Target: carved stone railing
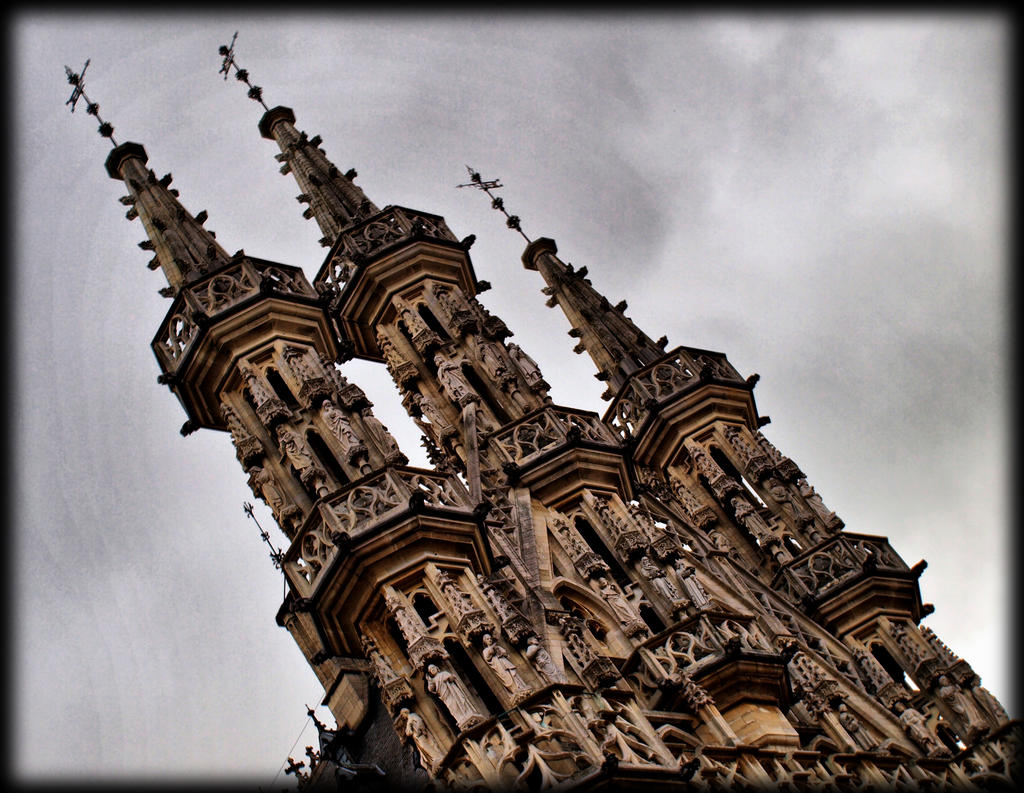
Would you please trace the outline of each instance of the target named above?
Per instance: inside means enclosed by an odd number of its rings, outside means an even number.
[[[611,691],[595,694],[572,685],[560,688],[543,689],[517,706],[463,733],[449,750],[443,761],[442,777],[453,789],[514,790],[585,789],[588,782],[609,769],[630,768],[643,772],[677,773],[677,761],[629,693]]]
[[[759,627],[753,617],[715,610],[704,612],[681,623],[667,632],[663,632],[644,642],[623,664],[622,670],[625,675],[643,663],[644,658],[660,667],[659,675],[673,680],[684,673],[692,677],[702,669],[734,652],[777,655],[777,651],[766,632]]]
[[[418,236],[457,242],[457,238],[450,230],[442,217],[398,206],[390,206],[374,216],[343,230],[334,246],[325,266],[313,281],[318,291],[340,289],[350,278],[354,267],[393,244]]]
[[[291,294],[316,299],[318,295],[306,279],[300,268],[278,264],[263,260],[246,257],[234,261],[226,267],[192,283],[181,289],[151,344],[166,372],[176,369],[198,336],[201,328],[244,301],[263,293]]]
[[[316,588],[321,572],[328,567],[338,553],[339,545],[354,541],[401,514],[423,506],[457,511],[470,515],[473,507],[469,494],[458,480],[432,472],[406,467],[396,467],[387,469],[350,485],[318,501],[285,554],[282,567],[289,580],[302,597],[309,597]]]
[[[876,569],[903,572],[909,571],[908,567],[888,543],[885,538],[862,534],[842,533],[827,542],[811,549],[785,565],[776,575],[772,585],[775,590],[783,594],[796,603],[812,599],[816,600],[826,597],[842,585],[858,577],[867,570]]]
[[[580,441],[610,445],[618,445],[619,441],[594,414],[553,406],[547,406],[525,416],[513,425],[496,433],[488,442],[506,459],[507,463],[520,467],[528,464],[546,453],[563,446]]]
[[[694,348],[678,347],[657,361],[632,374],[614,398],[604,418],[625,440],[634,436],[653,410],[681,393],[709,380],[745,381],[722,354]]]

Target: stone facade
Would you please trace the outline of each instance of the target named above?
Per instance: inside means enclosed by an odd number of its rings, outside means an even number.
[[[305,788],[421,789],[425,786],[509,790],[650,788],[712,790],[746,786],[795,790],[845,787],[991,789],[1014,784],[1020,730],[967,664],[920,622],[929,612],[916,583],[923,565],[908,566],[883,537],[859,533],[830,511],[798,466],[765,438],[753,394],[757,376],[743,377],[720,352],[654,342],[592,285],[585,270],[562,262],[552,239],[533,240],[522,263],[542,276],[548,303],[566,312],[577,347],[592,357],[610,403],[604,415],[553,403],[538,365],[484,305],[468,249],[439,216],[398,206],[377,207],[326,158],[319,138],[297,130],[292,110],[276,106],[258,124],[325,235],[326,259],[312,282],[296,267],[226,252],[152,172],[140,144],[116,145],[106,162],[109,175],[126,183],[130,218],[140,218],[173,303],[152,344],[166,384],[189,415],[182,433],[204,428],[228,432],[255,496],[267,504],[290,543],[280,561],[289,588],[278,615],[320,680],[337,727],[320,726],[320,747],[287,768]],[[412,468],[361,389],[337,368],[353,356],[387,365],[409,413],[421,428],[433,468]]]

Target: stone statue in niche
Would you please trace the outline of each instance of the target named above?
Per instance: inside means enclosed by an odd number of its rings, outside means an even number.
[[[438,697],[444,704],[461,729],[468,727],[484,718],[473,704],[469,694],[459,679],[449,671],[440,669],[436,664],[430,664],[427,669],[427,689]]]
[[[478,342],[478,348],[480,356],[480,360],[484,368],[493,378],[499,382],[505,379],[509,373],[504,358],[501,353],[500,345],[493,341],[483,339]]]
[[[848,708],[844,701],[838,705],[837,716],[839,722],[860,749],[867,751],[871,750],[875,744],[871,737],[863,727],[860,721]]]
[[[741,496],[734,496],[730,502],[737,519],[761,545],[775,539],[768,526],[747,499]]]
[[[836,516],[835,512],[829,510],[824,504],[821,498],[805,478],[800,478],[796,483],[800,494],[808,504],[813,511],[820,519],[826,528],[837,529],[843,526],[843,521]]]
[[[371,409],[367,407],[360,410],[360,415],[367,433],[384,456],[386,462],[390,464],[405,464],[407,459],[400,449],[397,442],[382,422],[374,416]]]
[[[653,587],[668,603],[674,607],[682,604],[680,594],[661,568],[654,563],[648,556],[644,554],[640,561],[640,572],[646,579],[650,581]]]
[[[767,490],[779,505],[785,515],[791,520],[798,524],[802,525],[813,521],[813,517],[799,501],[794,499],[787,488],[776,479],[771,478],[766,481]]]
[[[412,397],[412,401],[422,415],[426,417],[430,425],[434,427],[439,436],[447,434],[452,430],[452,426],[438,406],[425,396],[413,393]]]
[[[528,685],[520,676],[517,667],[509,657],[507,651],[495,641],[490,633],[484,633],[482,637],[483,648],[481,654],[485,661],[508,691],[514,694],[530,689]]]
[[[272,473],[261,466],[254,466],[249,469],[250,477],[250,486],[253,490],[268,506],[277,518],[285,503],[284,497],[276,482]]]
[[[985,726],[976,707],[964,694],[946,675],[940,675],[937,681],[936,693],[939,697],[959,719],[966,733],[965,737],[968,742],[973,741],[985,730]]]
[[[675,570],[679,580],[693,606],[699,611],[705,611],[713,605],[713,601],[696,576],[696,570],[694,566],[687,564],[684,559],[676,561]]]
[[[646,629],[645,625],[640,618],[616,587],[607,577],[602,576],[597,579],[598,591],[605,603],[620,623],[629,636],[641,632],[640,628]]]
[[[549,388],[548,384],[544,380],[539,368],[535,361],[516,344],[512,342],[507,348],[511,359],[523,376],[528,386],[545,390]]]
[[[893,707],[900,723],[908,737],[929,755],[949,755],[948,749],[928,730],[925,718],[920,712],[901,701],[897,701]]]
[[[434,359],[437,369],[437,377],[444,391],[452,401],[462,407],[472,401],[478,400],[478,396],[469,384],[463,373],[459,364],[438,353]]]
[[[524,655],[537,671],[549,682],[565,682],[564,676],[555,664],[550,654],[541,644],[539,638],[535,635],[530,635],[527,640],[527,645],[524,651]]]
[[[422,717],[407,708],[402,708],[399,714],[400,723],[404,721],[404,734],[412,740],[419,753],[423,766],[430,770],[434,770],[443,753],[431,735]]]
[[[326,495],[326,474],[314,460],[313,454],[305,440],[297,433],[284,424],[279,424],[276,429],[279,449],[299,474],[300,478],[303,482],[310,480],[314,488],[320,496]]]
[[[333,401],[328,399],[321,404],[321,414],[332,435],[338,440],[342,447],[343,453],[347,462],[352,463],[357,457],[366,453],[366,447],[354,433],[347,416],[334,405]]]

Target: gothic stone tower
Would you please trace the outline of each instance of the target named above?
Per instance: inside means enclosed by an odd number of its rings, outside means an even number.
[[[289,768],[306,788],[356,788],[537,790],[774,788],[989,789],[1013,786],[1020,730],[970,667],[920,621],[928,612],[916,583],[925,565],[908,566],[884,537],[860,533],[827,508],[801,469],[765,437],[753,394],[757,375],[744,378],[720,352],[655,342],[593,286],[586,270],[563,263],[551,238],[528,242],[522,263],[542,276],[549,306],[560,306],[607,387],[605,415],[553,403],[539,367],[477,298],[482,289],[469,255],[471,237],[461,241],[438,215],[398,206],[378,207],[325,157],[320,138],[297,130],[292,109],[265,106],[258,131],[278,146],[282,173],[293,175],[330,251],[312,284],[298,267],[226,252],[148,166],[142,145],[116,145],[105,163],[110,177],[125,182],[129,218],[140,217],[172,303],[152,343],[162,375],[188,414],[183,433],[202,428],[228,432],[253,492],[267,503],[289,543],[281,562],[288,590],[278,615],[320,680],[337,727],[320,725],[321,750]],[[364,395],[336,367],[353,357],[386,364],[408,412],[421,428],[433,469],[412,468]],[[226,47],[224,68],[249,81]]]

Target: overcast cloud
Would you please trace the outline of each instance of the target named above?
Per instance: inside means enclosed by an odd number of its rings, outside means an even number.
[[[478,193],[458,189],[468,164],[506,185],[499,191],[530,237],[553,236],[563,259],[589,268],[594,284],[656,339],[725,352],[743,374],[760,373],[758,409],[774,419],[764,433],[799,466],[851,531],[885,535],[909,564],[927,558],[921,594],[938,609],[926,621],[1011,709],[1007,487],[1007,23],[997,16],[836,16],[564,15],[479,17],[450,14],[316,17],[25,15],[15,19],[16,351],[15,770],[30,779],[55,773],[88,778],[244,775],[260,786],[283,785],[282,762],[316,740],[304,711],[324,694],[287,633],[274,624],[283,584],[241,503],[254,500],[227,436],[206,430],[182,439],[183,411],[164,385],[149,344],[168,307],[161,274],[148,271],[141,225],[124,219],[123,189],[102,168],[109,147],[82,108],[69,115],[63,65],[78,71],[90,57],[85,89],[120,141],[142,142],[158,175],[171,172],[187,210],[206,210],[223,248],[301,266],[312,279],[324,259],[315,222],[302,220],[294,179],[277,175],[276,146],[255,129],[262,110],[235,80],[219,77],[217,48],[239,30],[237,57],[271,105],[287,104],[340,169],[357,168],[358,182],[377,205],[398,204],[444,215],[456,235],[477,234],[472,254],[477,274],[495,286],[481,298],[542,366],[556,402],[604,412],[590,359],[572,355],[565,318],[544,306],[539,277],[521,267],[522,241]],[[356,361],[342,371],[364,388],[414,464],[426,464],[417,433],[383,367]],[[260,501],[256,514],[279,546],[285,541]]]

